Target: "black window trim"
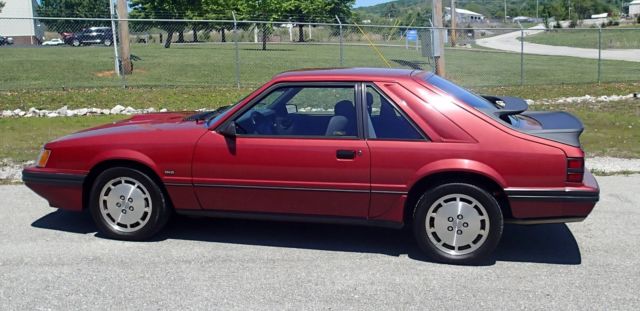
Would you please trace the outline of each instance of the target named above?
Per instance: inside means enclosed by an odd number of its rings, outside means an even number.
[[[354,104],[356,109],[357,121],[357,126],[358,136],[329,136],[307,135],[265,135],[243,134],[236,134],[241,138],[262,138],[303,139],[336,140],[364,140],[364,133],[362,129],[362,99],[358,91],[362,86],[362,82],[350,81],[310,81],[308,82],[283,82],[272,85],[250,101],[214,129],[216,132],[226,127],[230,123],[250,109],[277,89],[287,87],[337,87],[351,87],[354,91]]]
[[[395,110],[399,112],[404,119],[413,127],[422,138],[420,139],[410,139],[388,138],[370,138],[369,135],[367,126],[364,126],[364,121],[366,117],[366,109],[362,109],[361,116],[363,126],[364,136],[366,140],[387,141],[396,141],[423,142],[425,141],[430,142],[431,140],[414,122],[390,97],[373,83],[371,82],[361,82],[361,88],[360,99],[362,107],[364,107],[366,100],[366,93],[367,87],[371,87],[375,90],[389,102]]]

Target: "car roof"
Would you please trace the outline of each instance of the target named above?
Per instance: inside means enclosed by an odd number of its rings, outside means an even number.
[[[335,80],[357,80],[361,81],[374,80],[393,80],[409,78],[415,73],[422,72],[418,70],[390,68],[375,68],[356,67],[352,68],[312,68],[288,71],[279,74],[273,77],[273,79],[280,80],[297,80],[295,79],[310,80],[320,79],[324,80],[328,79]]]

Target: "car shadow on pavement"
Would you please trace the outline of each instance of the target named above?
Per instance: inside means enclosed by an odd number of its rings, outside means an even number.
[[[429,261],[422,253],[413,239],[412,230],[397,230],[381,228],[354,226],[227,219],[197,218],[177,216],[164,230],[150,241],[157,242],[171,239],[277,247],[365,253],[376,253],[394,256],[406,255],[414,260]],[[563,224],[550,224],[533,226],[505,225],[503,236],[493,256],[481,265],[493,265],[497,261],[524,262],[573,265],[581,263],[581,254],[576,241],[568,227]],[[97,232],[89,213],[80,213],[61,211],[56,211],[46,215],[32,223],[32,227],[83,234]]]

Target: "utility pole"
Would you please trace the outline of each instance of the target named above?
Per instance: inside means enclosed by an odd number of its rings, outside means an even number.
[[[432,0],[432,8],[433,26],[437,29],[433,30],[438,33],[437,40],[438,41],[433,44],[437,45],[439,51],[439,55],[434,57],[436,66],[436,74],[445,78],[446,74],[445,67],[444,43],[444,39],[446,36],[446,31],[443,27],[442,4],[442,0]]]
[[[450,14],[451,18],[450,20],[451,22],[451,46],[454,47],[456,46],[456,38],[457,34],[456,33],[457,24],[456,15],[456,5],[455,0],[451,0]]]
[[[122,70],[122,74],[126,75],[132,73],[132,65],[130,55],[129,32],[128,21],[125,19],[128,19],[128,9],[126,0],[117,0],[118,24],[119,37],[120,45],[120,53]]]
[[[538,22],[539,16],[539,0],[536,0],[536,22]]]
[[[504,22],[506,25],[507,15],[507,4],[506,0],[504,0]]]

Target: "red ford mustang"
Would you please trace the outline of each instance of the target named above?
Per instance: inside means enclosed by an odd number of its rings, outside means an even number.
[[[27,186],[49,201],[50,206],[77,211],[89,208],[100,231],[110,237],[129,240],[145,240],[163,228],[173,211],[179,214],[374,225],[398,228],[411,225],[420,248],[435,260],[450,263],[471,263],[490,255],[500,240],[504,222],[528,224],[581,221],[590,213],[599,198],[598,183],[584,166],[584,153],[578,140],[583,128],[579,120],[565,112],[528,112],[526,101],[511,97],[479,96],[431,73],[410,70],[354,68],[296,71],[281,74],[233,106],[196,114],[178,113],[147,114],[72,134],[46,144],[36,165],[23,170],[23,179]]]

